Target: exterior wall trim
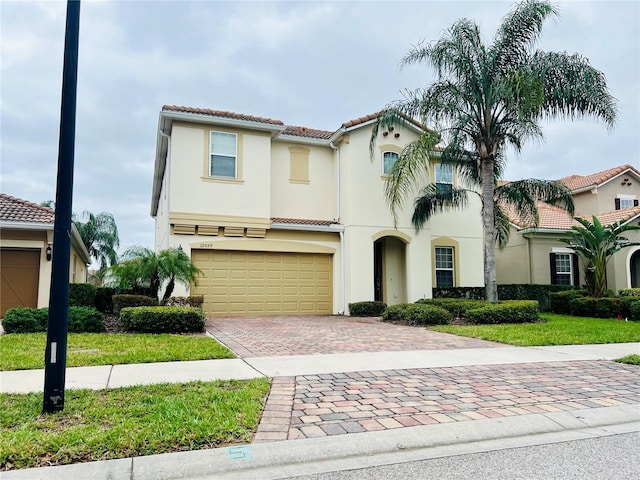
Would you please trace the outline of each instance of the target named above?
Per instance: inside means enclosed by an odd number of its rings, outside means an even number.
[[[251,251],[279,252],[294,253],[308,253],[335,254],[336,248],[327,247],[322,245],[302,242],[295,242],[279,240],[232,240],[228,241],[210,241],[194,242],[189,244],[191,250],[197,249],[220,250]]]
[[[386,229],[376,233],[371,237],[374,242],[379,239],[385,237],[392,236],[390,237],[395,237],[401,240],[406,244],[408,244],[411,242],[412,238],[407,234],[398,230],[390,229]]]

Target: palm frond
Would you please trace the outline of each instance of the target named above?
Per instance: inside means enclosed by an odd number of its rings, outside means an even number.
[[[428,220],[435,214],[453,210],[466,208],[467,202],[467,192],[465,189],[451,188],[441,189],[435,184],[429,184],[421,191],[421,196],[415,199],[414,206],[414,212],[412,218],[412,222],[417,231],[421,229]]]

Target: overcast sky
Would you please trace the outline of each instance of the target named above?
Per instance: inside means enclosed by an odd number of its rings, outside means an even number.
[[[399,61],[414,43],[436,40],[457,18],[466,17],[477,21],[487,42],[512,3],[499,1],[352,2],[87,1],[83,0],[81,8],[73,211],[111,212],[116,218],[123,248],[136,244],[153,247],[154,222],[149,213],[158,115],[163,103],[211,108],[280,119],[287,124],[335,131],[343,122],[374,112],[401,96],[401,90],[427,86],[435,77],[425,65],[399,69]],[[595,121],[555,122],[544,125],[545,143],[527,145],[520,156],[510,155],[506,179],[553,178],[599,171],[624,163],[640,166],[640,1],[558,2],[562,17],[546,25],[539,48],[581,54],[606,75],[611,92],[620,101],[619,121],[613,133]],[[1,192],[38,203],[55,197],[56,172],[66,1],[0,1],[1,87]]]

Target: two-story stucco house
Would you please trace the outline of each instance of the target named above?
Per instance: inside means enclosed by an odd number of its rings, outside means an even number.
[[[165,106],[160,111],[151,207],[151,214],[155,219],[155,249],[181,247],[203,273],[189,294],[204,295],[207,315],[322,314],[347,314],[348,303],[373,299],[393,304],[430,297],[433,285],[479,286],[483,284],[480,206],[473,201],[466,211],[438,216],[418,233],[411,225],[412,197],[395,225],[384,196],[385,177],[405,145],[418,137],[422,126],[411,121],[390,131],[379,132],[373,158],[368,149],[376,114],[343,123],[335,132],[285,125],[282,121],[209,109]],[[430,171],[433,180],[447,185],[456,182],[453,173],[435,162]]]
[[[512,213],[510,217],[512,223],[510,241],[504,250],[498,251],[496,260],[498,283],[522,283],[584,285],[584,271],[575,253],[565,244],[558,241],[574,225],[579,225],[565,211],[541,203],[539,207],[539,226],[533,227]],[[585,176],[574,175],[559,179],[572,191],[576,215],[590,220],[594,214],[604,226],[620,221],[636,225],[640,224],[640,171],[631,165],[622,165]],[[617,293],[621,288],[640,287],[640,246],[631,246],[623,249],[613,256],[607,267],[607,287]],[[633,241],[640,241],[640,231],[628,231],[623,235]]]

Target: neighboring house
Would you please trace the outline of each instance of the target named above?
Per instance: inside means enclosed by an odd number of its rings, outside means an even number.
[[[421,125],[409,121],[392,131],[380,132],[372,159],[368,150],[375,114],[343,123],[335,132],[286,125],[279,120],[199,108],[164,106],[160,112],[150,215],[156,219],[155,250],[182,247],[203,274],[189,292],[205,296],[204,308],[208,315],[254,315],[289,313],[330,314],[346,313],[348,303],[373,299],[395,304],[430,297],[433,285],[478,286],[483,284],[482,235],[479,201],[473,198],[465,211],[438,215],[417,233],[410,222],[414,198],[409,198],[396,227],[384,196],[385,178],[402,149],[421,133]],[[435,163],[429,175],[445,187],[458,182],[451,172]]]
[[[0,193],[0,273],[1,277],[0,300],[0,317],[3,317],[7,309],[17,307],[47,307],[49,303],[54,225],[55,213],[53,209]],[[69,276],[70,283],[84,283],[86,279],[87,265],[91,262],[89,254],[73,224]]]
[[[574,225],[580,225],[563,210],[543,204],[539,206],[539,224],[536,228],[525,223],[511,211],[510,218],[512,223],[510,239],[507,246],[497,254],[497,279],[500,284],[518,283],[584,285],[584,268],[578,260],[577,255],[565,244],[558,241]],[[574,175],[560,179],[572,192],[575,206],[575,215],[591,220],[594,214],[604,226],[620,221],[636,225],[640,224],[640,208],[637,203],[640,198],[640,171],[631,165],[622,165],[586,176]],[[621,288],[640,287],[640,247],[628,247],[615,254],[608,264],[607,273],[608,288],[616,292]],[[640,231],[628,231],[623,235],[633,241],[640,241]]]

